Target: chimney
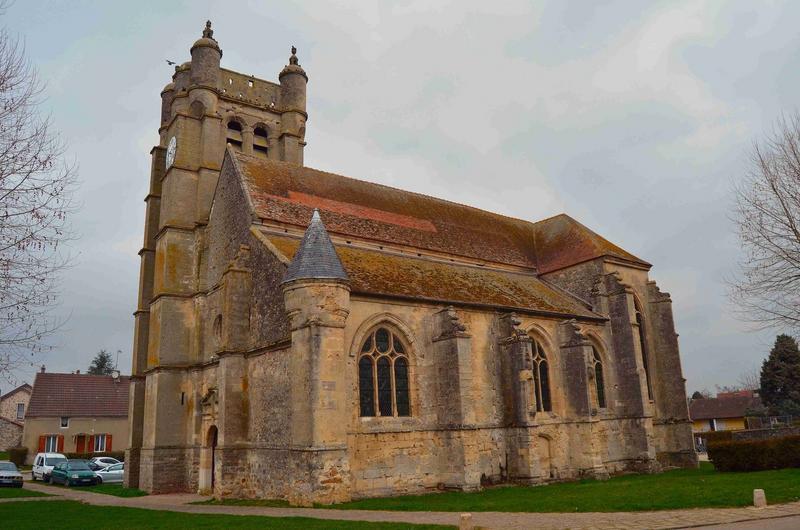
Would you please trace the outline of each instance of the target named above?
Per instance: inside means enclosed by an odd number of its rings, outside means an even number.
[[[45,369],[46,369],[44,364],[42,365],[41,365],[40,369],[40,373],[45,373]]]
[[[78,368],[75,373],[75,374],[79,375],[80,374],[80,370]]]

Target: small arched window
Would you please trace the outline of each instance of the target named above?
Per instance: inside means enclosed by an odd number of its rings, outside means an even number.
[[[606,408],[606,401],[604,379],[602,360],[596,348],[592,345],[593,360],[592,358],[594,373],[595,385],[598,408]]]
[[[537,411],[552,411],[548,363],[544,349],[539,341],[533,338],[532,351],[533,349],[533,365],[534,387],[536,406]]]
[[[359,399],[360,417],[384,416],[410,416],[408,360],[405,347],[401,339],[395,333],[384,327],[379,327],[368,335],[363,344],[358,359]]]
[[[642,312],[641,307],[637,299],[634,298],[635,317],[637,325],[641,356],[643,368],[645,373],[648,397],[652,402],[653,398],[651,376],[648,361],[648,353],[644,318]]]
[[[233,119],[228,122],[227,127],[227,131],[226,135],[227,139],[227,143],[231,144],[235,149],[241,150],[243,142],[242,129],[242,125],[238,120]]]
[[[263,126],[258,126],[254,129],[253,144],[253,150],[255,154],[261,156],[266,157],[268,152],[268,133],[267,129]]]

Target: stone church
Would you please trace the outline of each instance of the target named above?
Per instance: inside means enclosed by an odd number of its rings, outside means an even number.
[[[202,491],[221,496],[287,499],[294,504],[331,503],[357,498],[450,489],[475,490],[497,482],[535,483],[696,465],[670,297],[647,274],[652,266],[564,214],[533,223],[304,166],[307,76],[294,50],[275,83],[220,67],[222,52],[209,23],[191,49],[191,60],[180,65],[161,93],[160,143],[152,149],[152,171],[148,194],[132,367],[127,485],[151,492]]]

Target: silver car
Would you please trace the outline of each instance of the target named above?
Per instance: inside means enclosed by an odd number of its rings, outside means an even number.
[[[21,474],[14,463],[9,461],[0,461],[0,486],[23,487],[23,478]]]
[[[116,483],[122,483],[124,476],[124,462],[108,466],[103,469],[99,469],[94,472],[99,479],[99,483],[109,484]]]

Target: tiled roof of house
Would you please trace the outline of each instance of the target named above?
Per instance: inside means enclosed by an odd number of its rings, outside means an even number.
[[[27,390],[29,393],[32,389],[31,385],[27,383],[25,383],[21,385],[0,396],[0,402],[17,392]]]
[[[760,397],[746,396],[730,396],[732,397],[713,398],[695,399],[690,402],[689,409],[689,415],[692,420],[714,419],[735,418],[744,417],[747,411],[758,409],[762,407],[762,403]]]
[[[611,256],[648,267],[647,263],[606,240],[566,215],[561,215],[536,223],[512,218],[452,202],[283,162],[258,158],[229,150],[245,185],[256,216],[267,221],[302,227],[306,227],[315,207],[323,214],[328,233],[416,248],[494,263],[520,266],[547,272],[602,256]]]
[[[335,249],[350,280],[351,292],[355,294],[383,295],[441,302],[488,306],[593,319],[605,319],[592,311],[585,304],[541,280],[533,273],[506,271],[395,254],[345,245],[335,245]],[[273,248],[278,252],[282,261],[287,262],[294,257],[301,242],[298,238],[265,234]]]
[[[129,377],[121,376],[116,380],[110,376],[102,376],[83,374],[36,373],[33,390],[25,418],[36,417],[124,417],[128,416]]]

